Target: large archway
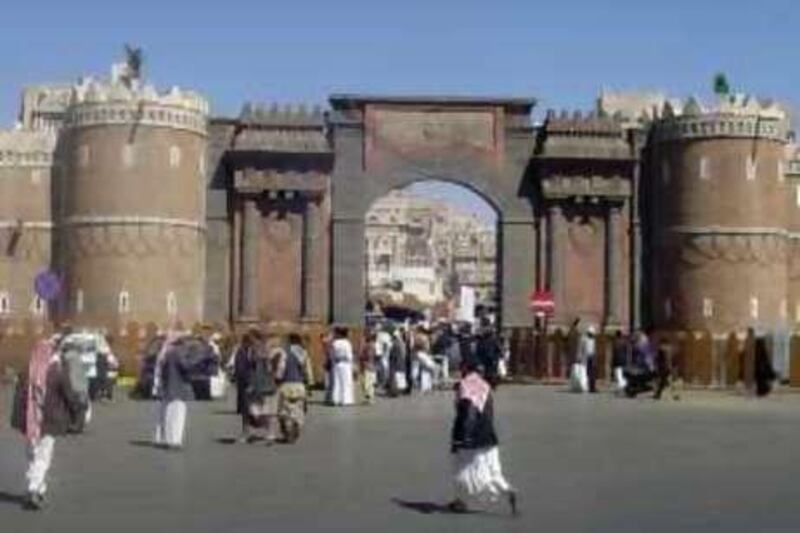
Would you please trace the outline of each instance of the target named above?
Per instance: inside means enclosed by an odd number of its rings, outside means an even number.
[[[408,313],[433,321],[474,320],[480,316],[496,320],[498,297],[497,211],[495,207],[469,189],[446,182],[426,180],[395,190],[373,203],[366,215],[366,232],[365,253],[367,311],[373,313],[382,310],[402,316]]]
[[[331,97],[332,110],[329,122],[335,154],[335,163],[332,181],[332,218],[331,319],[335,322],[356,325],[362,323],[365,304],[365,215],[374,201],[395,189],[402,188],[422,180],[436,180],[454,183],[474,191],[495,208],[498,215],[497,248],[498,252],[499,320],[504,326],[522,326],[531,323],[526,298],[535,283],[537,238],[533,206],[533,188],[526,177],[533,141],[530,113],[535,101],[528,99],[372,97],[340,95]]]

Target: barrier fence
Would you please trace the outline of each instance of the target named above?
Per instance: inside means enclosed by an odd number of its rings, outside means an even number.
[[[754,380],[754,339],[732,333],[727,336],[712,335],[704,331],[659,331],[650,336],[655,347],[663,347],[670,353],[673,369],[686,384],[702,387],[733,387],[741,384],[750,387]],[[517,378],[525,378],[544,382],[565,380],[568,376],[570,362],[566,334],[559,332],[542,334],[530,328],[512,328],[507,331],[510,347],[510,373]],[[800,386],[800,334],[790,334],[785,349],[786,364],[778,364],[783,355],[775,338],[768,338],[769,352],[781,378],[794,388]],[[611,375],[611,364],[613,345],[613,334],[600,333],[596,338],[598,379],[608,379]]]
[[[673,366],[686,384],[703,387],[732,387],[742,383],[749,387],[753,382],[754,356],[754,343],[752,339],[731,333],[727,336],[713,336],[708,332],[661,331],[650,336],[654,345],[668,347],[672,357]],[[510,353],[509,369],[512,377],[543,382],[563,381],[568,377],[569,363],[566,334],[559,332],[543,335],[529,328],[510,328],[505,332],[509,339]],[[5,375],[18,371],[26,366],[32,348],[36,340],[53,334],[54,330],[52,324],[23,320],[14,322],[0,320],[0,370]],[[121,365],[121,375],[138,376],[144,346],[161,331],[157,325],[133,322],[104,329],[110,339],[110,344]],[[267,334],[286,335],[296,333],[301,336],[312,360],[316,382],[322,382],[324,362],[323,336],[331,330],[328,325],[314,323],[308,324],[270,323],[261,327]],[[800,387],[800,334],[791,334],[785,347],[786,365],[775,365],[784,379],[793,387]],[[233,329],[228,324],[195,324],[189,329],[207,337],[213,332],[220,332],[223,337],[221,345],[222,352],[227,358],[246,326]],[[608,379],[611,374],[612,334],[600,333],[597,337],[597,379]],[[359,329],[350,329],[349,336],[357,353],[364,333]],[[774,340],[770,340],[770,351],[776,364],[778,346]]]

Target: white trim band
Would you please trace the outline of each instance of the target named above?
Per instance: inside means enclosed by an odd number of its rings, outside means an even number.
[[[160,225],[174,227],[184,227],[201,231],[205,231],[206,227],[205,223],[187,219],[158,217],[152,216],[75,216],[66,218],[63,224],[67,226],[100,225]]]

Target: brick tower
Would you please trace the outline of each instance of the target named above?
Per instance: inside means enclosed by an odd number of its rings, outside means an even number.
[[[196,94],[174,88],[163,94],[128,73],[125,65],[116,65],[110,80],[86,79],[73,87],[57,152],[64,176],[54,191],[60,208],[54,217],[58,233],[57,265],[65,275],[66,297],[61,305],[61,316],[81,325],[112,325],[131,321],[163,323],[179,320],[186,324],[202,319],[205,236],[205,159],[208,103]]]
[[[712,108],[704,108],[694,99],[689,99],[679,111],[667,102],[652,129],[651,166],[648,200],[654,240],[652,257],[648,268],[653,289],[652,310],[656,325],[686,329],[707,329],[717,333],[740,331],[750,326],[771,330],[786,325],[788,307],[787,252],[789,248],[787,193],[783,164],[788,122],[784,112],[774,104],[763,104],[753,98],[737,95],[723,98]]]

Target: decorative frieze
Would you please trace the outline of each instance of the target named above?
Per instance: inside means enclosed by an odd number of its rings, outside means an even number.
[[[101,125],[128,125],[132,124],[155,127],[165,127],[189,131],[203,135],[207,133],[207,116],[198,110],[141,101],[143,102],[118,102],[81,104],[70,107],[67,113],[64,124],[65,128],[78,128]]]
[[[631,185],[630,181],[619,176],[609,178],[601,176],[581,177],[555,175],[542,181],[542,191],[545,198],[550,199],[561,199],[573,197],[589,197],[623,199],[630,197],[631,193]]]
[[[787,136],[787,126],[784,120],[779,119],[765,118],[758,116],[744,116],[713,114],[707,115],[668,118],[656,123],[654,132],[656,141],[661,142],[677,140],[709,138],[762,138],[785,143]]]
[[[0,168],[7,167],[21,168],[42,167],[50,167],[53,163],[53,154],[56,143],[56,135],[51,132],[45,132],[22,130],[0,131]]]

